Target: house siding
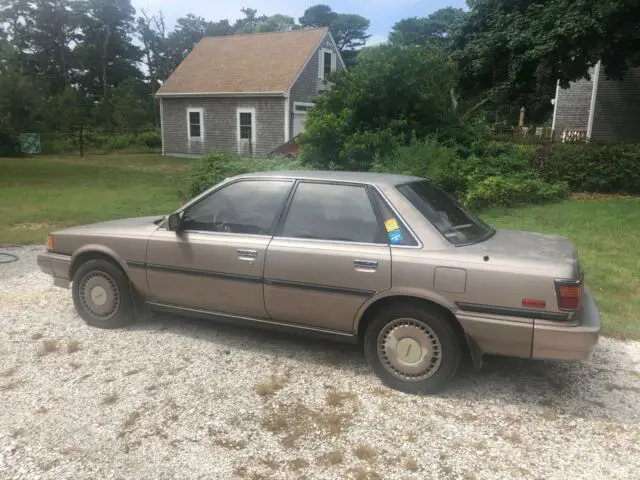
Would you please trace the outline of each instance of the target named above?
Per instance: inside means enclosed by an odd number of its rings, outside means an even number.
[[[625,75],[622,81],[606,79],[603,68],[599,82],[596,101],[592,134],[592,139],[599,141],[630,141],[635,142],[640,141],[640,127],[638,123],[640,119],[640,68],[630,69]]]
[[[560,89],[556,98],[555,129],[556,134],[560,136],[565,129],[581,130],[586,131],[588,127],[591,100],[593,89],[593,80],[588,80],[585,79],[572,83],[568,89]],[[593,68],[589,73],[593,76]]]
[[[325,81],[319,77],[319,56],[322,49],[328,49],[338,56],[336,63],[336,70],[340,70],[343,68],[339,58],[339,53],[335,48],[328,34],[319,45],[302,71],[298,78],[291,87],[290,92],[289,114],[290,118],[289,127],[289,137],[291,138],[293,134],[293,120],[294,102],[300,102],[311,103],[313,98],[328,87]]]
[[[162,112],[164,127],[163,134],[165,154],[184,155],[202,155],[210,151],[221,151],[248,154],[248,150],[239,152],[237,137],[237,108],[253,108],[256,112],[256,143],[253,149],[253,156],[265,156],[284,142],[284,121],[285,99],[280,97],[254,98],[249,97],[237,98],[193,97],[195,98],[164,98],[162,102]],[[204,141],[189,141],[187,130],[187,108],[203,108],[203,125]]]

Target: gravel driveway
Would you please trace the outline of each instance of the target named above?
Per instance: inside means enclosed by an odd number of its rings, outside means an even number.
[[[18,255],[20,262],[0,265],[0,478],[232,479],[323,478],[385,479],[390,478],[637,478],[640,468],[640,343],[602,339],[591,362],[565,364],[489,357],[481,373],[462,370],[446,393],[432,397],[411,396],[384,388],[369,370],[357,348],[173,317],[150,317],[120,331],[103,331],[85,326],[73,309],[70,292],[53,287],[49,278],[39,272],[34,261],[37,248],[4,249]]]

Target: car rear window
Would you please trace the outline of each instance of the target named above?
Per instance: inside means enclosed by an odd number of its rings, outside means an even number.
[[[479,218],[466,210],[450,195],[440,188],[428,181],[419,181],[401,185],[397,187],[401,194],[405,196],[420,213],[451,243],[458,246],[476,243],[486,240],[494,233],[493,229]]]

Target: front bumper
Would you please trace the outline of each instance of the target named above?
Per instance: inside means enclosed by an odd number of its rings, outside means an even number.
[[[69,288],[70,280],[69,275],[70,271],[71,257],[69,256],[46,252],[37,255],[37,263],[39,267],[44,273],[52,276],[54,280],[54,285],[65,288]]]
[[[583,360],[591,357],[600,335],[600,315],[597,306],[589,289],[585,287],[584,294],[584,306],[573,323],[567,325],[551,321],[535,320],[534,325],[532,349],[532,358],[537,359],[566,360]]]

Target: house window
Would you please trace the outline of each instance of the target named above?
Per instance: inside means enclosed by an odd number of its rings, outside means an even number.
[[[306,113],[313,105],[313,103],[294,102],[294,111],[297,113]]]
[[[331,73],[332,69],[331,64],[332,66],[332,53],[330,52],[324,52],[324,68],[323,73],[325,78]]]
[[[336,60],[337,58],[333,51],[326,49],[321,49],[319,53],[319,75],[318,75],[320,79],[326,79],[328,75],[336,69]]]
[[[189,140],[196,140],[201,141],[203,138],[203,109],[188,109],[187,112],[188,132],[188,136]]]
[[[240,138],[243,139],[250,140],[252,137],[252,112],[239,112],[239,118]]]

